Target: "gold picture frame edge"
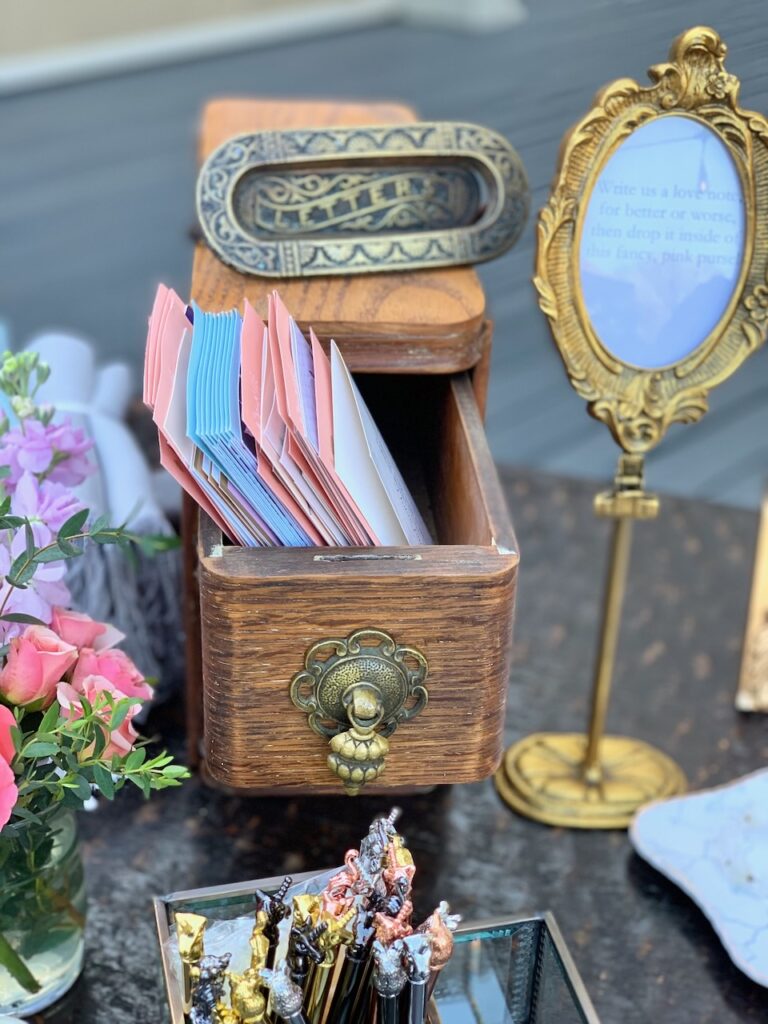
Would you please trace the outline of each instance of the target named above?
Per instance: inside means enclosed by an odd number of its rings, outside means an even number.
[[[765,342],[768,331],[768,119],[738,106],[739,79],[725,70],[726,47],[715,29],[699,26],[682,33],[672,44],[669,62],[649,68],[650,86],[645,86],[628,77],[615,80],[599,90],[588,113],[563,137],[551,196],[538,217],[534,284],[573,388],[587,401],[589,413],[608,426],[618,444],[626,451],[641,455],[656,446],[673,422],[696,422],[708,409],[708,393],[735,371],[748,356]],[[706,123],[731,153],[744,188],[745,240],[739,283],[717,327],[691,354],[665,367],[650,369],[635,368],[615,358],[597,339],[589,321],[574,274],[581,217],[589,203],[594,182],[621,141],[648,120],[676,113]],[[744,142],[741,149],[734,143],[734,134]]]

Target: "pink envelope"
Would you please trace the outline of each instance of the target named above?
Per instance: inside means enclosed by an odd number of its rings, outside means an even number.
[[[280,378],[284,403],[280,406],[289,427],[295,431],[304,433],[305,429],[299,395],[299,389],[294,366],[291,342],[291,317],[278,292],[274,290],[270,310],[270,324],[274,318],[276,337],[280,361]]]
[[[164,435],[158,431],[160,463],[199,506],[203,509],[230,540],[236,543],[236,539],[232,534],[229,528],[198,483],[176,453]]]
[[[151,409],[154,403],[154,390],[156,382],[156,376],[155,372],[157,336],[160,323],[161,313],[169,289],[161,283],[157,289],[148,323],[144,365],[143,392],[143,402]]]
[[[241,409],[243,422],[257,443],[261,443],[261,418],[262,380],[266,326],[250,303],[245,299],[241,338]]]

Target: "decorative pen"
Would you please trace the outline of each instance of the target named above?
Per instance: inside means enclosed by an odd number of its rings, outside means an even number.
[[[427,1002],[431,998],[440,972],[451,958],[454,946],[454,938],[453,934],[461,920],[461,915],[451,915],[449,905],[446,901],[441,901],[437,908],[416,931],[429,936],[431,953],[430,964],[430,975],[427,987]]]
[[[375,992],[376,1024],[400,1024],[400,1014],[401,994],[408,980],[404,964],[404,953],[403,940],[398,939],[388,946],[377,940],[373,943],[373,988]]]
[[[264,929],[264,933],[269,941],[268,966],[273,967],[279,939],[279,923],[291,915],[291,908],[283,901],[292,883],[292,876],[286,876],[277,891],[271,895],[256,889],[256,896],[258,900],[258,909],[264,911],[267,916],[267,923]]]
[[[284,960],[276,969],[265,969],[260,972],[261,976],[271,991],[272,1008],[274,1013],[288,1024],[308,1024],[308,1020],[302,1009],[304,996],[302,990],[291,978],[287,965]]]
[[[403,1000],[403,1011],[401,1015],[401,1024],[424,1024],[428,1002],[427,989],[430,976],[431,945],[429,935],[416,933],[402,939],[404,963],[407,975],[407,1000]]]
[[[192,996],[193,984],[196,979],[199,963],[204,954],[204,935],[207,919],[203,916],[192,913],[175,913],[174,918],[176,929],[178,950],[182,965],[182,981],[183,989],[182,1000],[184,1013],[189,1015],[192,1005]]]

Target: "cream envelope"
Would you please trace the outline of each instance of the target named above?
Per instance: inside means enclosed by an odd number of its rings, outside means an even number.
[[[280,401],[280,389],[278,385],[278,410],[285,410],[287,437],[281,455],[281,465],[294,480],[296,486],[312,503],[315,513],[331,532],[332,542],[343,544],[368,544],[372,542],[372,535],[366,524],[360,522],[361,517],[334,474],[329,474],[319,457],[319,448],[313,350],[288,312],[278,293],[274,292],[271,299],[270,312],[270,326],[274,321],[274,337],[277,343],[270,351],[277,352],[284,401]]]
[[[334,463],[333,428],[333,409],[331,371],[331,364],[313,330],[310,327],[310,337],[313,361],[315,392],[315,405],[317,417],[318,443],[320,462],[332,485],[338,492],[341,500],[349,509],[352,516],[360,531],[359,544],[363,546],[381,544],[380,540],[349,492],[337,472]]]
[[[431,544],[432,540],[410,493],[343,360],[336,344],[331,342],[334,457],[336,471],[383,545]]]

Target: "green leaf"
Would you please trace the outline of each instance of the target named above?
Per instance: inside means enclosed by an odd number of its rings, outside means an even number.
[[[151,556],[178,548],[181,543],[181,538],[174,534],[148,534],[140,536],[137,540],[138,545],[144,554]]]
[[[18,724],[11,727],[10,731],[15,750],[18,754],[21,748],[23,740],[23,734]]]
[[[80,810],[84,801],[81,799],[75,790],[65,788],[62,795],[61,804],[64,807]]]
[[[38,732],[45,733],[49,733],[58,724],[60,713],[59,705],[54,701],[45,713],[38,727]]]
[[[79,549],[68,543],[66,547],[72,550],[66,552],[59,544],[55,544],[38,551],[35,555],[34,559],[37,564],[43,564],[63,560],[69,557],[74,557],[80,553]]]
[[[87,521],[89,513],[89,509],[82,509],[69,518],[62,526],[58,532],[57,537],[57,541],[65,540],[74,536],[82,532],[84,526]]]
[[[45,626],[47,624],[40,619],[25,613],[5,613],[0,615],[0,619],[11,622]]]
[[[147,776],[139,774],[132,774],[127,776],[128,779],[141,790],[145,797],[149,797],[151,793],[151,785],[150,778]]]
[[[25,519],[17,516],[4,514],[2,511],[9,499],[5,499],[0,507],[0,529],[18,529],[25,523]]]
[[[127,773],[133,772],[143,764],[146,757],[146,750],[142,748],[135,749],[128,755],[123,764],[124,771]]]
[[[31,559],[33,557],[37,547],[32,527],[29,521],[25,520],[24,524],[25,542],[25,551],[27,558]]]
[[[26,553],[22,553],[14,561],[11,566],[10,571],[6,578],[9,584],[23,590],[33,577],[36,570],[35,562],[30,562]]]
[[[91,798],[92,792],[89,782],[83,775],[76,775],[70,779],[63,781],[66,788],[75,793],[78,799],[83,802]]]
[[[129,700],[120,700],[112,714],[110,721],[110,731],[118,729],[124,722],[132,706],[136,706],[134,702]]]
[[[94,781],[100,791],[107,799],[112,800],[115,794],[115,786],[110,771],[100,764],[94,764],[93,769]]]
[[[59,744],[52,742],[47,742],[33,741],[24,747],[21,753],[22,758],[49,757],[55,755],[59,750]]]

